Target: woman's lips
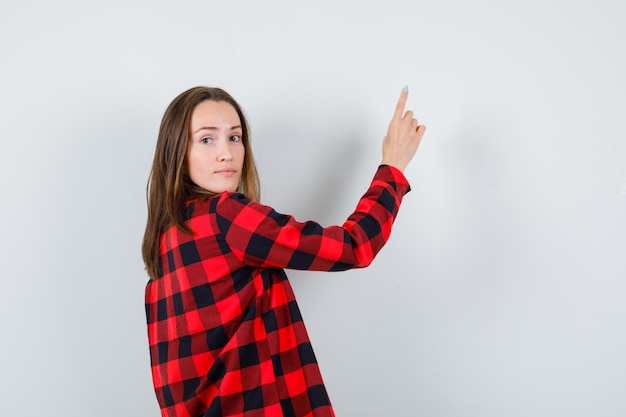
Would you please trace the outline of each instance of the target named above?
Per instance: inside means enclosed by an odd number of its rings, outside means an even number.
[[[234,175],[236,171],[232,169],[222,169],[224,170],[219,170],[215,172],[219,175],[221,175],[227,177],[233,176]]]

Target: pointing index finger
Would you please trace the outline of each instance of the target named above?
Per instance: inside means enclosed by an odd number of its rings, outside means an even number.
[[[403,117],[405,106],[407,100],[408,94],[408,86],[405,86],[401,92],[395,111],[394,115],[394,119],[400,119]]]

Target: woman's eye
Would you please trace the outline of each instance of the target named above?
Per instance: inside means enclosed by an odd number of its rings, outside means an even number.
[[[200,140],[202,144],[208,144],[212,142],[212,139],[209,137],[205,137]]]
[[[239,135],[234,135],[232,136],[231,137],[231,141],[235,142],[239,142],[241,139]]]

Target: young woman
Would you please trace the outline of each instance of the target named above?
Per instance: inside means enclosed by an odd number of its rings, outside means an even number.
[[[413,157],[425,131],[410,111],[403,111],[409,90],[403,89],[383,144],[382,160],[368,189],[353,212],[342,226],[323,227],[314,221],[300,222],[259,203],[259,183],[251,148],[248,126],[240,106],[228,93],[218,88],[195,87],[176,97],[166,110],[161,123],[148,190],[148,219],[143,242],[143,257],[150,280],[147,285],[145,298],[153,381],[162,415],[179,417],[220,416],[322,417],[334,415],[295,297],[283,269],[334,271],[367,266],[386,242],[403,196],[411,189],[402,172]]]

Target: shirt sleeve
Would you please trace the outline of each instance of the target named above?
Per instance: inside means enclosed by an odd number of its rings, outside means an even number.
[[[304,270],[335,271],[364,267],[369,265],[388,239],[403,196],[410,191],[409,183],[400,171],[391,166],[380,165],[368,189],[359,201],[355,210],[341,226],[323,227],[315,221],[299,222],[292,216],[281,214],[269,207],[249,200],[240,193],[226,193],[220,196],[215,208],[218,227],[226,245],[243,264],[252,267],[273,267]]]

